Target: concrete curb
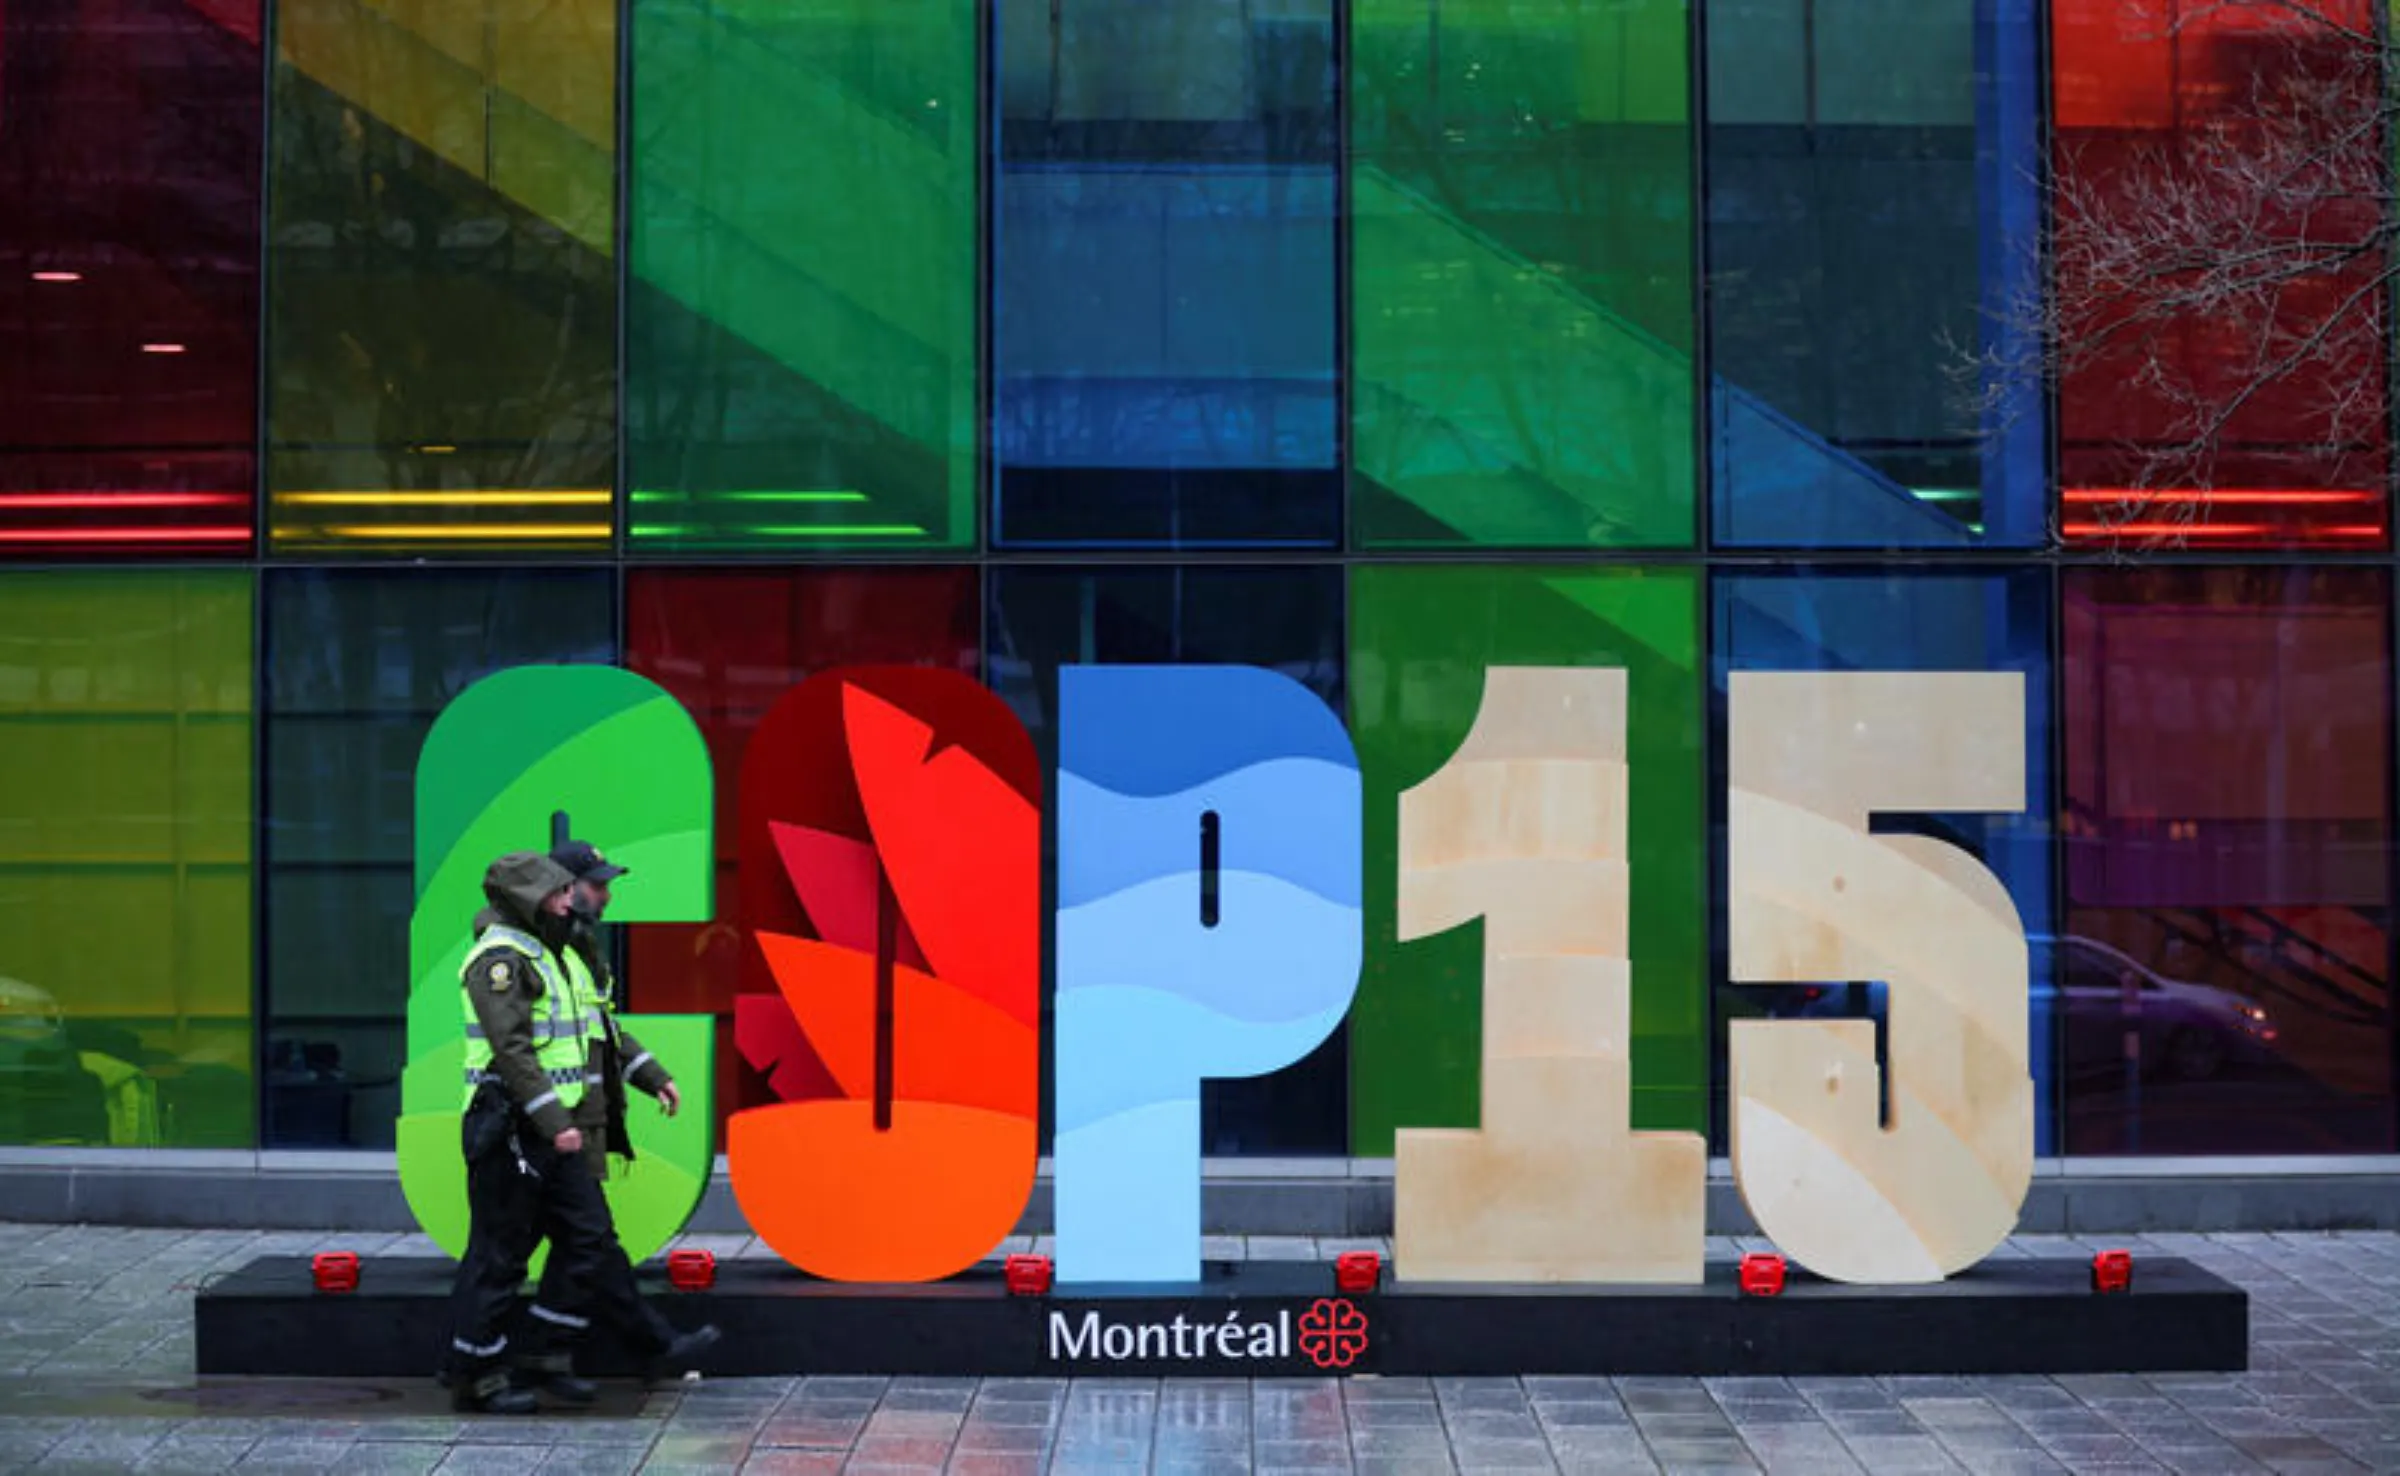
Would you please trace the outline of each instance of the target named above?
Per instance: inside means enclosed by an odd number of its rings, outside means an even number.
[[[416,1228],[387,1153],[330,1154],[214,1153],[151,1154],[59,1153],[17,1150],[0,1157],[0,1220],[189,1228],[300,1229],[407,1232]],[[2027,1196],[2019,1227],[2023,1233],[2097,1234],[2400,1230],[2400,1164],[2378,1159],[2192,1163],[2183,1173],[2164,1163],[2043,1165]],[[1207,1164],[1201,1191],[1205,1233],[1339,1238],[1390,1235],[1393,1226],[1389,1160],[1230,1161]],[[1757,1227],[1720,1160],[1708,1186],[1707,1230],[1718,1235],[1756,1235]],[[748,1228],[720,1162],[688,1228],[695,1233],[741,1234]],[[1052,1230],[1051,1185],[1046,1162],[1018,1232],[1039,1235]]]

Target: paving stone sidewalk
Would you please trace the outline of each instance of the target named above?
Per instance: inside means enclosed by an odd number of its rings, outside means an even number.
[[[2400,1234],[2158,1236],[2111,1241],[2142,1253],[2187,1256],[2252,1291],[2253,1369],[2245,1375],[1955,1379],[1009,1380],[840,1378],[713,1380],[652,1392],[612,1384],[598,1409],[568,1417],[460,1420],[429,1380],[398,1383],[195,1379],[191,1319],[193,1288],[258,1256],[344,1247],[370,1255],[432,1253],[418,1237],[162,1230],[0,1223],[0,1471],[207,1471],[274,1468],[318,1472],[949,1472],[969,1476],[1099,1473],[1563,1471],[1976,1472],[2400,1472]],[[1211,1241],[1211,1256],[1327,1257],[1348,1244],[1265,1238]],[[2062,1238],[2025,1238],[2002,1253],[2086,1256],[2098,1246]],[[747,1237],[693,1237],[722,1258],[767,1254]]]

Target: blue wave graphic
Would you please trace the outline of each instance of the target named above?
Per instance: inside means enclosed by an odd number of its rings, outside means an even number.
[[[1361,783],[1358,773],[1314,758],[1284,758],[1254,765],[1167,796],[1121,796],[1072,773],[1061,773],[1058,792],[1058,905],[1076,906],[1154,879],[1197,874],[1201,814],[1214,810],[1220,818],[1220,869],[1277,877],[1339,906],[1361,906]]]
[[[1356,772],[1359,763],[1346,729],[1324,701],[1292,679],[1259,667],[1092,665],[1060,668],[1060,771],[1124,796],[1162,796],[1189,790],[1211,779],[1282,758],[1313,758]]]
[[[1180,995],[1144,988],[1087,987],[1060,994],[1057,1006],[1056,1108],[1058,1133],[1090,1127],[1111,1118],[1175,1100],[1197,1101],[1201,1080],[1264,1076],[1303,1058],[1334,1031],[1348,1009],[1348,992],[1336,1003],[1270,1024],[1236,1020]]]
[[[1214,929],[1200,926],[1197,904],[1198,881],[1189,875],[1151,881],[1056,913],[1057,989],[1060,1002],[1077,989],[1101,987],[1147,988],[1173,994],[1242,1021],[1285,1020],[1352,996],[1363,957],[1363,910],[1326,901],[1277,878],[1230,872],[1220,877],[1220,921]]]

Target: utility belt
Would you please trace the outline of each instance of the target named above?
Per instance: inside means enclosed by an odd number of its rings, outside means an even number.
[[[539,1174],[527,1149],[530,1143],[537,1153],[545,1147],[526,1114],[521,1111],[496,1076],[485,1073],[470,1073],[471,1078],[481,1076],[462,1116],[461,1139],[463,1157],[471,1165],[496,1152],[506,1152],[521,1173],[538,1178]]]

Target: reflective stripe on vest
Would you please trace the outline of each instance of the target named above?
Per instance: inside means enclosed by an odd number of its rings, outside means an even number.
[[[589,1082],[586,1068],[592,1011],[554,955],[533,936],[504,924],[496,924],[480,936],[462,966],[461,1003],[466,1025],[464,1069],[467,1099],[482,1082],[498,1079],[491,1069],[493,1054],[465,986],[477,963],[494,951],[504,949],[532,960],[541,982],[540,1014],[530,1023],[536,1063],[552,1086],[527,1109],[551,1099],[570,1111],[579,1103]]]
[[[544,1071],[545,1077],[553,1085],[565,1085],[579,1082],[588,1085],[600,1084],[603,1078],[598,1074],[575,1068]],[[501,1084],[501,1079],[497,1073],[488,1069],[468,1068],[464,1073],[466,1084],[471,1087],[487,1083]]]
[[[547,1018],[533,1022],[530,1029],[531,1037],[538,1042],[553,1039],[562,1034],[571,1036],[580,1034],[588,1038],[598,1034],[601,1028],[600,1015],[588,1010],[579,1017],[563,1021],[556,1021]],[[471,1040],[485,1039],[485,1031],[478,1020],[465,1026],[467,1038]]]

